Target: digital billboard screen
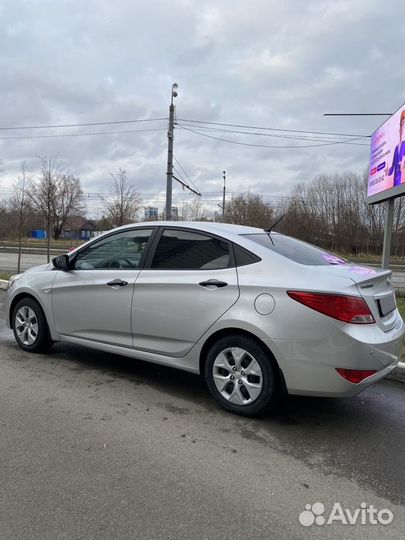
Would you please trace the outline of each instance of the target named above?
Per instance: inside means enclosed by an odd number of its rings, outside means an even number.
[[[369,203],[379,202],[394,197],[405,194],[405,104],[400,109],[393,114],[387,121],[374,132],[371,138],[370,161],[367,195],[367,199]]]

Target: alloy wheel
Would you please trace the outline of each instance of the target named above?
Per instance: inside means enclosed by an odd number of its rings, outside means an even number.
[[[223,398],[232,403],[238,405],[247,405],[252,403],[258,398],[262,391],[263,387],[263,374],[259,364],[252,354],[240,347],[231,347],[223,350],[216,357],[213,364],[213,378],[216,388]]]
[[[21,306],[18,310],[15,316],[15,327],[16,333],[20,341],[25,345],[29,346],[34,344],[37,339],[39,331],[39,326],[37,317],[33,309],[27,306]]]

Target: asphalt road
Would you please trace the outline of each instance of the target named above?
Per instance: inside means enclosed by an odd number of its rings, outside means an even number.
[[[47,262],[46,254],[28,253],[22,253],[21,266],[22,270],[25,270],[31,267],[43,264]],[[0,271],[16,272],[17,267],[18,253],[12,253],[0,252]]]
[[[202,381],[196,376],[170,369],[67,345],[55,345],[48,355],[31,355],[20,350],[1,319],[0,327],[0,540],[17,539],[233,539],[375,538],[381,540],[403,538],[405,493],[404,432],[404,385],[389,381],[381,382],[354,399],[323,399],[292,397],[282,402],[274,412],[261,420],[244,419],[222,411],[210,398]],[[345,525],[341,523],[305,528],[297,519],[306,505],[318,501],[326,506],[326,517],[335,502],[340,502],[343,508],[356,509],[363,502],[394,512],[394,521],[388,525]],[[0,293],[0,312],[4,296]]]

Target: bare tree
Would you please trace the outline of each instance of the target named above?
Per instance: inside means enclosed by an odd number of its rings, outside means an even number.
[[[57,160],[55,155],[48,158],[39,158],[41,161],[41,175],[34,188],[31,193],[31,202],[36,211],[41,215],[44,220],[47,240],[47,262],[50,262],[50,244],[52,231],[53,213],[53,207],[57,194],[57,183],[63,172],[61,165]]]
[[[207,211],[203,206],[202,202],[195,197],[191,202],[183,202],[180,209],[180,214],[179,219],[182,221],[207,221],[211,217]]]
[[[10,222],[9,206],[6,201],[2,200],[0,202],[0,240],[8,239],[12,232],[12,226]]]
[[[348,254],[369,253],[381,253],[382,247],[385,218],[385,206],[380,204],[370,206],[367,202],[367,193],[368,171],[362,175],[347,172],[336,174],[320,175],[310,182],[296,185],[288,202],[283,202],[283,212],[287,215],[280,225],[280,231],[327,248]],[[405,204],[399,199],[395,201],[394,216],[393,247],[397,255],[403,255],[404,251],[405,221]]]
[[[80,181],[64,170],[60,162],[55,155],[48,158],[40,158],[41,162],[41,175],[39,179],[35,184],[34,188],[31,193],[31,203],[33,207],[44,219],[47,237],[47,260],[49,263],[50,257],[50,245],[51,237],[59,238],[67,218],[82,214],[84,209],[83,194],[80,185]]]
[[[261,196],[250,193],[246,193],[231,198],[226,205],[225,222],[263,228],[270,226],[274,220],[274,212],[270,205],[266,204]]]
[[[115,227],[127,224],[135,220],[138,212],[142,204],[142,199],[140,195],[133,186],[128,183],[126,171],[120,167],[117,173],[111,173],[112,181],[109,192],[109,196],[103,199],[104,208],[108,219]]]
[[[97,231],[107,231],[113,228],[113,226],[109,219],[105,216],[103,215],[97,220],[96,221]]]
[[[84,211],[84,203],[83,194],[79,179],[70,174],[62,174],[57,181],[56,192],[56,196],[52,205],[53,218],[54,216],[52,230],[54,239],[56,240],[60,238],[67,219],[74,216],[81,215]]]
[[[23,162],[21,166],[21,173],[13,183],[13,194],[10,203],[11,209],[15,214],[17,219],[18,237],[18,252],[17,273],[19,273],[21,268],[21,261],[22,241],[23,231],[28,217],[32,211],[30,192],[32,185],[31,177],[27,176],[25,162]]]

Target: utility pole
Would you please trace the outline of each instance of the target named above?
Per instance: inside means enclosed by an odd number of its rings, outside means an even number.
[[[223,188],[223,192],[222,205],[218,203],[218,207],[222,209],[222,222],[226,221],[225,220],[225,208],[226,190],[226,184],[225,186],[226,178],[226,171],[223,171],[223,179],[224,183]]]
[[[222,212],[222,220],[224,223],[225,219],[225,208],[226,190],[226,184],[225,186],[226,178],[226,171],[223,171],[223,179],[224,183],[223,188],[223,193]]]
[[[165,216],[165,220],[171,220],[172,214],[172,190],[173,168],[173,153],[174,131],[174,121],[175,107],[173,103],[173,98],[178,96],[177,89],[179,84],[173,83],[171,91],[171,103],[169,109],[169,123],[167,136],[168,138],[167,171],[166,174],[167,178],[166,183],[166,195]]]

